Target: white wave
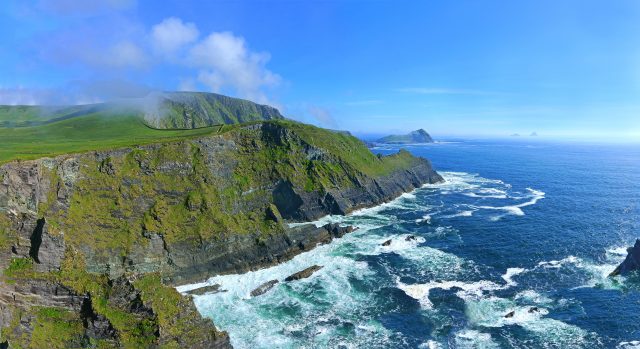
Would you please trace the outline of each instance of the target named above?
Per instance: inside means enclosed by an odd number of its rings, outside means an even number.
[[[568,263],[575,264],[581,262],[581,259],[577,257],[571,255],[561,260],[543,261],[538,263],[536,267],[551,268],[559,268]]]
[[[525,290],[518,293],[514,296],[514,299],[519,301],[538,304],[543,304],[543,305],[552,303],[552,299],[541,294],[533,290]]]
[[[530,191],[533,196],[529,201],[515,205],[503,206],[478,206],[476,207],[482,209],[497,210],[501,210],[506,211],[512,215],[521,216],[526,215],[522,209],[524,207],[534,205],[540,200],[545,198],[545,193],[541,191],[529,188],[526,190]],[[498,219],[501,217],[497,217]]]
[[[443,215],[442,218],[447,218],[466,217],[471,217],[475,211],[476,210],[465,210],[454,214],[448,215]]]
[[[336,347],[341,337],[335,332],[341,329],[334,322],[349,324],[354,328],[355,333],[349,341],[353,341],[355,347],[371,346],[380,347],[389,340],[390,332],[367,314],[367,306],[375,295],[352,288],[351,280],[365,280],[372,277],[373,273],[366,262],[336,255],[336,250],[346,243],[360,241],[356,236],[348,235],[344,238],[299,255],[287,262],[273,267],[238,275],[223,275],[210,278],[205,284],[219,284],[226,292],[200,296],[194,296],[194,301],[201,314],[214,320],[218,326],[231,334],[232,345],[237,348],[296,348],[306,346],[309,339],[323,347]],[[293,282],[284,282],[284,277],[315,264],[325,266],[308,278]],[[263,283],[275,279],[281,282],[268,292],[258,297],[251,297],[250,292]],[[203,285],[202,284],[178,286],[179,291],[183,292]],[[369,235],[361,233],[366,241]],[[329,303],[330,307],[322,306]]]
[[[416,248],[420,244],[426,241],[423,237],[416,237],[410,238],[411,235],[407,234],[403,234],[405,235],[400,235],[389,238],[386,237],[376,242],[379,244],[373,249],[373,254],[388,253],[392,252],[396,253],[400,253],[409,249]],[[382,245],[389,240],[391,242],[385,246]]]
[[[433,340],[428,340],[427,342],[423,343],[422,343],[417,347],[420,349],[441,349],[442,347],[439,343]]]
[[[432,289],[436,289],[450,290],[453,288],[459,288],[462,289],[455,294],[462,299],[467,299],[471,297],[479,298],[487,291],[493,291],[502,289],[504,287],[490,281],[482,280],[477,282],[467,283],[459,281],[434,281],[423,284],[404,284],[398,280],[396,284],[398,288],[402,290],[409,296],[419,301],[424,308],[431,309],[433,305],[429,298],[429,294]]]
[[[428,214],[426,215],[425,215],[421,218],[415,220],[416,223],[422,223],[424,222],[428,224],[431,222],[432,217]]]
[[[478,349],[487,349],[500,348],[499,343],[494,342],[490,334],[477,331],[477,330],[466,329],[455,334],[455,347],[463,349],[469,348]]]
[[[620,256],[615,260],[605,263],[597,263],[571,255],[560,260],[542,261],[537,264],[533,269],[555,269],[559,270],[563,268],[574,268],[582,272],[587,278],[586,283],[577,286],[574,288],[593,287],[601,287],[609,289],[619,289],[620,287],[619,281],[624,280],[624,277],[611,278],[609,275],[622,260]]]
[[[513,277],[522,273],[526,271],[526,269],[522,268],[508,268],[504,275],[502,275],[502,277],[509,286],[514,286],[518,284],[512,279]]]
[[[628,254],[628,250],[629,246],[620,246],[616,247],[613,247],[606,250],[607,253],[610,254],[617,256],[625,256]]]
[[[616,347],[618,349],[640,349],[640,340],[634,340],[632,341],[624,341],[619,343]]]
[[[506,325],[516,325],[520,326],[532,334],[544,347],[557,348],[581,348],[592,341],[592,335],[579,327],[568,324],[558,320],[546,317],[550,311],[542,306],[527,304],[519,304],[512,300],[498,297],[490,297],[477,300],[466,301],[466,315],[470,322],[477,326],[490,327],[502,327]]]
[[[505,190],[494,188],[480,188],[475,192],[463,193],[463,195],[476,198],[489,198],[504,199],[508,198],[507,192]]]

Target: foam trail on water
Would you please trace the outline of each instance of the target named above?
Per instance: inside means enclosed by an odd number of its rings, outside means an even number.
[[[498,210],[502,210],[506,211],[510,214],[518,216],[522,216],[526,213],[521,209],[528,206],[534,205],[540,200],[545,198],[545,193],[541,191],[529,188],[527,189],[533,196],[529,201],[515,205],[503,206],[479,206],[477,207],[483,209]]]
[[[428,294],[434,289],[452,290],[467,303],[481,301],[496,292],[516,286],[518,276],[527,271],[522,268],[508,268],[502,276],[504,283],[482,280],[474,262],[426,245],[430,236],[442,236],[459,233],[455,228],[433,224],[440,218],[473,216],[480,208],[464,202],[447,208],[441,195],[457,194],[461,199],[483,201],[511,199],[511,186],[501,181],[483,178],[478,175],[459,172],[442,172],[445,182],[426,185],[391,201],[374,207],[357,210],[346,216],[330,215],[309,223],[294,223],[290,225],[339,223],[353,225],[361,229],[297,256],[289,261],[276,266],[243,274],[214,276],[203,283],[179,286],[178,291],[184,292],[207,285],[220,285],[220,293],[194,296],[195,305],[203,315],[212,318],[218,327],[230,333],[233,346],[237,348],[258,348],[341,347],[350,348],[373,347],[404,347],[403,337],[381,324],[379,293],[386,289],[399,288],[411,297],[417,299],[424,308],[434,308]],[[491,335],[475,328],[459,330],[453,334],[454,343],[460,348],[494,348],[495,344]],[[313,265],[323,265],[322,269],[306,279],[292,282],[284,282],[285,277]],[[271,280],[280,280],[278,284],[263,295],[251,297],[251,290]],[[400,282],[400,277],[408,276],[434,281],[410,285]],[[530,189],[530,201],[516,205],[522,207],[534,204],[544,194]],[[424,342],[421,347],[438,348],[443,346],[436,340]],[[518,300],[532,302],[533,296],[526,298],[524,294]],[[371,261],[377,261],[377,268],[370,265]],[[396,263],[399,259],[401,267],[387,263]],[[416,211],[423,217],[417,219]]]

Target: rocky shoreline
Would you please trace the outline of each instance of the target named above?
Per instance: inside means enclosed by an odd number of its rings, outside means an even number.
[[[39,339],[48,337],[52,347],[133,346],[156,347],[231,348],[228,336],[198,314],[190,298],[181,296],[172,286],[200,281],[213,275],[245,272],[275,265],[349,232],[349,227],[304,225],[289,229],[286,223],[314,220],[328,214],[346,214],[354,210],[387,202],[426,183],[434,183],[442,180],[427,160],[414,157],[405,152],[381,158],[371,155],[363,144],[353,138],[303,126],[265,122],[241,128],[231,133],[175,142],[9,163],[0,166],[0,269],[4,270],[0,282],[0,345],[12,347],[44,344]]]

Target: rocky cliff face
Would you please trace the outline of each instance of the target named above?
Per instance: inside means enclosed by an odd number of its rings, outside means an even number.
[[[624,261],[613,271],[611,272],[609,276],[626,275],[636,271],[640,269],[640,239],[637,239],[633,247],[628,248],[628,254]]]
[[[54,158],[10,163],[0,166],[0,270],[0,341],[14,347],[155,347],[230,348],[228,336],[216,329],[211,321],[201,318],[190,300],[177,293],[172,285],[202,280],[214,274],[242,272],[278,263],[341,235],[343,230],[330,226],[320,228],[310,225],[289,229],[284,222],[312,220],[328,214],[344,214],[356,209],[381,203],[422,185],[442,180],[427,161],[404,152],[386,157],[375,157],[354,137],[291,122],[277,121],[236,128],[228,133],[189,140],[108,151],[67,155]]]

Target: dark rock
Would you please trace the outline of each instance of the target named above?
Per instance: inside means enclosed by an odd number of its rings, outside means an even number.
[[[293,274],[284,279],[288,282],[291,281],[299,280],[301,279],[310,277],[312,274],[319,270],[323,268],[323,266],[314,265],[312,266],[307,268],[303,270]]]
[[[539,308],[535,306],[530,308],[529,308],[528,312],[531,313],[539,312]]]
[[[504,316],[506,318],[511,318],[515,315],[515,311],[511,311]]]
[[[414,235],[410,235],[406,237],[405,240],[406,241],[415,241],[417,239]]]
[[[42,218],[37,220],[36,226],[30,238],[30,243],[31,241],[29,255],[36,263],[40,263],[38,256],[39,249],[42,242],[42,238],[43,228],[45,224],[45,220],[46,219]]]
[[[185,292],[190,295],[198,295],[213,294],[222,292],[226,292],[226,290],[220,290],[220,285],[218,284],[214,284],[216,285],[210,285]]]
[[[273,280],[266,282],[261,285],[252,291],[251,290],[250,296],[255,297],[261,295],[265,293],[275,286],[280,281],[276,280]]]
[[[613,271],[608,275],[610,276],[625,275],[634,271],[640,269],[640,239],[637,239],[634,246],[627,250],[628,254],[624,261]]]
[[[118,334],[109,321],[103,316],[94,312],[91,299],[90,297],[84,299],[81,307],[80,314],[85,330],[85,336],[92,339],[107,340],[116,340]]]
[[[111,288],[108,301],[110,305],[121,310],[143,316],[152,317],[153,313],[152,309],[146,307],[143,302],[139,291],[135,289],[131,283],[123,276],[111,281],[110,282]]]
[[[387,240],[380,245],[384,246],[389,246],[392,242],[392,240],[390,239],[388,240]]]

